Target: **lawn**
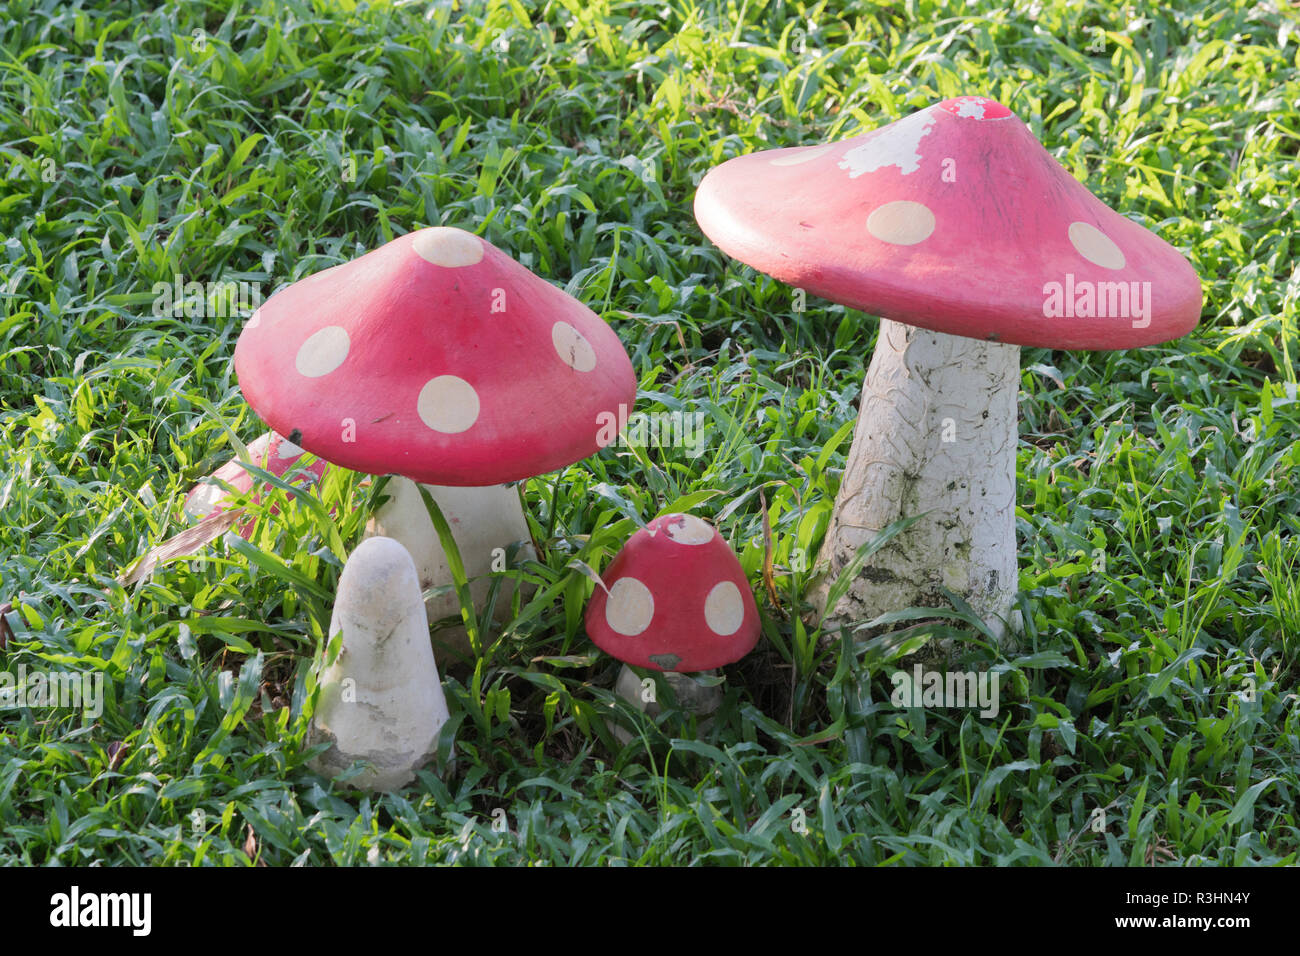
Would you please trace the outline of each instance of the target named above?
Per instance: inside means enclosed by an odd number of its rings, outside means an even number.
[[[830,3],[581,0],[364,4],[341,0],[145,3],[134,0],[9,0],[0,16],[0,452],[0,605],[12,603],[0,670],[103,675],[102,713],[23,706],[0,710],[0,863],[212,865],[493,864],[1294,864],[1300,861],[1300,405],[1297,401],[1296,179],[1300,176],[1300,25],[1285,6],[1228,0],[1135,7],[1110,0]],[[335,586],[379,487],[338,471],[315,500],[280,487],[255,505],[252,540],[220,539],[120,584],[136,559],[187,526],[179,508],[186,491],[266,429],[243,400],[230,361],[249,309],[170,309],[155,284],[243,282],[260,297],[426,225],[455,225],[479,234],[600,313],[626,345],[639,381],[637,411],[699,415],[702,444],[624,443],[523,487],[539,558],[520,571],[535,595],[484,632],[476,661],[439,660],[451,711],[441,762],[400,793],[358,795],[311,772],[306,737]],[[1053,155],[1098,197],[1179,248],[1203,279],[1204,313],[1191,336],[1140,350],[1089,353],[1025,349],[1021,365],[1017,520],[1023,644],[1000,649],[958,619],[918,625],[908,641],[820,631],[803,602],[842,471],[877,319],[789,289],[722,254],[692,219],[694,187],[711,167],[743,152],[843,138],[966,93],[993,96],[1017,113]],[[739,554],[763,613],[756,652],[724,671],[725,702],[710,724],[669,705],[656,722],[614,700],[618,662],[597,651],[581,626],[593,579],[640,524],[674,510],[712,520]],[[894,706],[890,699],[899,650],[956,632],[960,665],[1000,675],[999,711]],[[626,747],[609,730],[616,717],[639,730]]]

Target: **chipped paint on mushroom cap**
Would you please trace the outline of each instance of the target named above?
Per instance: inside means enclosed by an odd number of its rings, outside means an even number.
[[[1187,334],[1198,321],[1202,302],[1200,282],[1190,264],[1169,243],[1100,202],[1044,149],[1024,123],[1003,105],[984,97],[960,97],[940,103],[861,136],[829,144],[761,152],[735,158],[710,171],[695,194],[695,215],[703,231],[727,254],[785,282],[839,303],[934,331],[1027,346],[1087,349],[1122,349],[1165,341]],[[1082,291],[1088,283],[1098,298],[1107,295],[1106,317],[1083,317],[1049,303],[1048,283]],[[1119,306],[1117,282],[1139,291],[1146,315]]]
[[[584,615],[587,633],[602,650],[627,663],[652,670],[691,672],[713,669],[738,660],[755,647],[761,629],[756,604],[738,558],[712,525],[692,515],[672,514],[659,517],[634,534],[601,576],[609,592],[597,587]]]
[[[636,384],[630,361],[615,333],[595,313],[479,237],[459,229],[435,226],[405,235],[356,260],[318,273],[277,293],[258,310],[258,322],[246,325],[235,349],[235,370],[248,403],[278,432],[300,432],[300,445],[335,464],[373,474],[394,473],[437,486],[487,486],[550,472],[597,452],[603,413],[619,418],[619,405],[633,406]]]
[[[183,512],[190,518],[201,519],[227,509],[233,498],[249,491],[253,486],[253,477],[244,466],[244,461],[237,457],[220,466],[210,477],[231,486],[235,492],[229,492],[220,484],[209,482],[198,483],[187,495],[183,505]],[[250,461],[255,465],[279,477],[284,475],[296,466],[304,453],[303,449],[275,432],[268,432],[246,445]],[[316,484],[323,478],[328,465],[326,461],[318,457],[305,464],[305,469],[293,479],[295,484]],[[254,523],[248,520],[237,531],[245,539],[250,536]],[[251,501],[259,501],[259,496],[253,495]]]

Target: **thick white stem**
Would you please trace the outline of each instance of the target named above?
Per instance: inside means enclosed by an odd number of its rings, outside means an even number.
[[[830,570],[812,597],[819,610],[825,606],[828,588],[860,547],[897,519],[930,512],[871,557],[842,600],[827,616],[828,626],[865,622],[881,614],[911,607],[947,607],[941,586],[963,597],[1000,636],[1004,636],[1018,584],[1015,544],[1015,494],[1019,347],[933,332],[882,319],[876,350],[865,378],[857,429],[819,560]]]
[[[536,556],[516,486],[452,487],[426,485],[447,521],[465,567],[476,612],[483,612],[493,573],[505,570],[512,546],[522,541],[509,566],[515,566]],[[415,482],[394,476],[384,489],[390,499],[376,511],[366,527],[366,536],[381,535],[398,540],[414,558],[421,589],[446,588],[425,601],[428,624],[460,617],[460,606],[447,558]],[[463,625],[452,622],[434,631],[433,642],[442,650],[467,657],[473,654]],[[499,591],[494,615],[499,623],[508,619],[514,582],[504,581]]]

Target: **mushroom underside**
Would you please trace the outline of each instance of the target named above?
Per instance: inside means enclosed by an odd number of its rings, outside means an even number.
[[[493,581],[491,575],[536,557],[518,489],[512,485],[477,487],[426,486],[447,521],[463,563],[476,613],[483,613]],[[393,476],[386,489],[389,499],[376,510],[366,527],[366,535],[391,537],[404,545],[415,561],[421,589],[431,593],[424,602],[428,624],[460,619],[461,609],[447,557],[414,480]],[[474,657],[464,625],[452,623],[437,627],[432,635],[436,650],[450,654],[452,659]],[[494,608],[494,618],[499,624],[509,619],[515,581],[507,579],[500,583]],[[525,586],[523,597],[526,601],[530,590]]]
[[[915,607],[948,607],[942,588],[961,596],[1004,643],[1017,628],[1011,612],[1018,585],[1015,534],[1017,411],[1020,346],[944,334],[882,319],[876,349],[866,374],[854,438],[819,559],[828,570],[810,595],[830,635],[846,625],[860,625],[888,612]],[[830,587],[859,549],[894,521],[924,515],[869,557],[835,608],[825,608]]]

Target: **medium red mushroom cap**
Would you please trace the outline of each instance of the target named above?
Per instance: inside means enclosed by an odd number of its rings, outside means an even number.
[[[587,633],[603,651],[629,664],[653,670],[691,672],[713,669],[740,659],[756,645],[760,631],[758,611],[746,577],[734,552],[710,524],[689,514],[662,515],[635,533],[601,576],[608,590],[597,588],[584,614]]]
[[[1040,145],[1026,125],[1007,108],[989,98],[970,96],[947,100],[866,134],[826,145],[765,151],[735,158],[714,169],[700,182],[694,212],[703,231],[727,254],[780,280],[839,303],[929,330],[1026,346],[1081,349],[1122,349],[1165,341],[1187,334],[1198,321],[1202,302],[1200,282],[1189,262],[1167,242],[1099,201]]]
[[[253,477],[244,466],[244,460],[234,458],[217,469],[210,477],[231,486],[233,492],[227,490],[217,483],[207,482],[195,486],[187,495],[183,504],[183,512],[191,518],[201,519],[218,512],[225,511],[233,498],[250,490],[254,483]],[[304,450],[276,433],[268,432],[246,445],[250,462],[278,477],[285,475],[298,464]],[[319,458],[307,464],[303,472],[295,479],[296,483],[315,484],[323,478],[328,463]],[[238,529],[239,534],[247,540],[255,523],[249,520]],[[257,502],[258,496],[254,495],[252,500]]]
[[[407,234],[358,259],[301,280],[270,298],[250,319],[235,349],[235,370],[247,401],[270,426],[331,463],[371,474],[395,473],[429,484],[467,486],[496,484],[550,472],[598,451],[601,415],[634,403],[636,382],[630,361],[615,333],[587,307],[537,276],[486,241],[457,228],[434,227]]]

